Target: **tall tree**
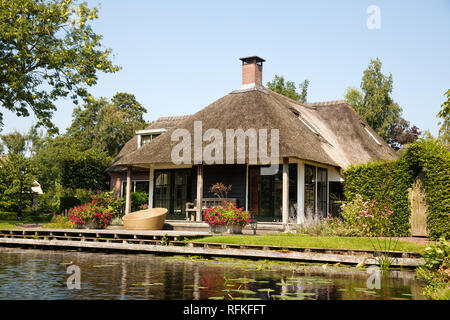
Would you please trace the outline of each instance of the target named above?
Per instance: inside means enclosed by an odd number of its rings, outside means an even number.
[[[32,111],[38,120],[37,124],[49,128],[50,132],[57,132],[56,128],[51,121],[52,114],[56,109],[55,102],[58,98],[70,96],[74,103],[78,103],[78,98],[86,99],[89,95],[87,88],[97,83],[97,71],[108,72],[116,72],[119,68],[110,61],[111,50],[102,48],[100,41],[102,37],[94,32],[88,22],[98,18],[98,8],[88,8],[85,3],[77,4],[77,0],[24,0],[18,1],[0,0],[0,102],[3,107],[13,112],[18,116],[29,116]],[[0,112],[0,125],[3,118]]]
[[[8,154],[24,155],[24,154],[26,150],[27,143],[27,139],[26,135],[24,135],[17,131],[7,134],[1,135],[1,139],[8,150]]]
[[[68,135],[81,142],[85,150],[93,147],[106,152],[110,156],[116,156],[125,143],[135,135],[135,131],[144,128],[146,124],[143,116],[147,111],[136,99],[133,94],[119,92],[115,94],[111,101],[104,98],[96,100],[91,100],[80,108],[75,109],[73,115],[74,118],[71,127],[67,130]]]
[[[309,84],[309,80],[304,80],[299,86],[300,92],[301,93],[297,92],[297,88],[295,82],[290,81],[286,81],[283,76],[275,75],[273,80],[266,84],[268,88],[273,91],[288,97],[299,102],[303,103],[307,102],[307,93]]]
[[[391,96],[393,87],[393,81],[392,74],[384,75],[381,71],[382,63],[378,58],[370,61],[368,68],[364,71],[361,84],[361,90],[353,87],[347,89],[345,96],[346,100],[379,135],[394,148],[398,149],[401,145],[415,141],[420,133],[417,127],[410,127],[409,122],[402,118],[402,110],[400,106],[394,102]]]

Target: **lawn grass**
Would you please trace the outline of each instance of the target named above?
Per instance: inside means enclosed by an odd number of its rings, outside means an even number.
[[[16,225],[21,223],[23,223],[16,220],[0,220],[0,229],[17,229],[18,227]]]
[[[224,243],[233,244],[264,245],[302,247],[335,248],[338,249],[364,249],[373,250],[375,245],[378,249],[380,246],[380,242],[384,247],[384,241],[389,241],[389,240],[358,237],[319,236],[315,236],[292,234],[279,234],[271,235],[267,234],[267,235],[256,236],[252,235],[225,235],[209,236],[191,241],[196,242]],[[413,243],[404,241],[398,241],[394,251],[421,252],[427,245]],[[395,241],[392,241],[391,246],[391,250],[394,250]]]

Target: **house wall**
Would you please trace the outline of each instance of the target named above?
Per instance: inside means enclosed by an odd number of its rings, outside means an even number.
[[[241,207],[245,207],[246,203],[246,164],[240,165],[213,165],[209,166],[205,165],[203,170],[203,197],[208,198],[213,198],[215,197],[213,193],[209,192],[211,186],[218,182],[222,182],[225,186],[232,185],[232,189],[228,194],[228,198],[237,198],[237,206]]]

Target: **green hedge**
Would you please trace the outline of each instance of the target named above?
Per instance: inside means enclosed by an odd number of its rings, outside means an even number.
[[[0,220],[17,220],[18,213],[16,212],[10,212],[0,211]]]
[[[404,154],[394,161],[378,161],[370,163],[350,166],[344,173],[345,178],[344,189],[344,195],[348,201],[355,199],[356,195],[360,194],[365,198],[375,198],[381,203],[390,207],[394,212],[392,217],[396,234],[406,236],[410,234],[410,210],[408,200],[408,190],[419,174],[423,172],[425,179],[426,199],[429,205],[428,220],[428,226],[431,238],[450,237],[450,201],[449,197],[450,191],[450,152],[435,140],[427,139],[420,139],[408,147]]]

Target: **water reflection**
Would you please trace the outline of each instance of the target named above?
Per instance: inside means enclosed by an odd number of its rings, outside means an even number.
[[[319,267],[290,265],[289,269],[265,268],[263,263],[257,263],[239,260],[231,261],[221,260],[208,262],[192,260],[181,257],[164,257],[149,255],[116,254],[58,251],[28,250],[5,248],[0,248],[0,299],[196,299],[221,298],[284,299],[320,299],[331,300],[354,299],[422,299],[422,285],[414,279],[413,273],[408,271],[395,271],[381,278],[381,289],[368,290],[365,283],[369,275],[362,271],[351,271],[346,268],[329,268],[325,270]],[[66,267],[71,264],[79,266],[81,270],[81,289],[68,290],[66,284],[67,278]]]

